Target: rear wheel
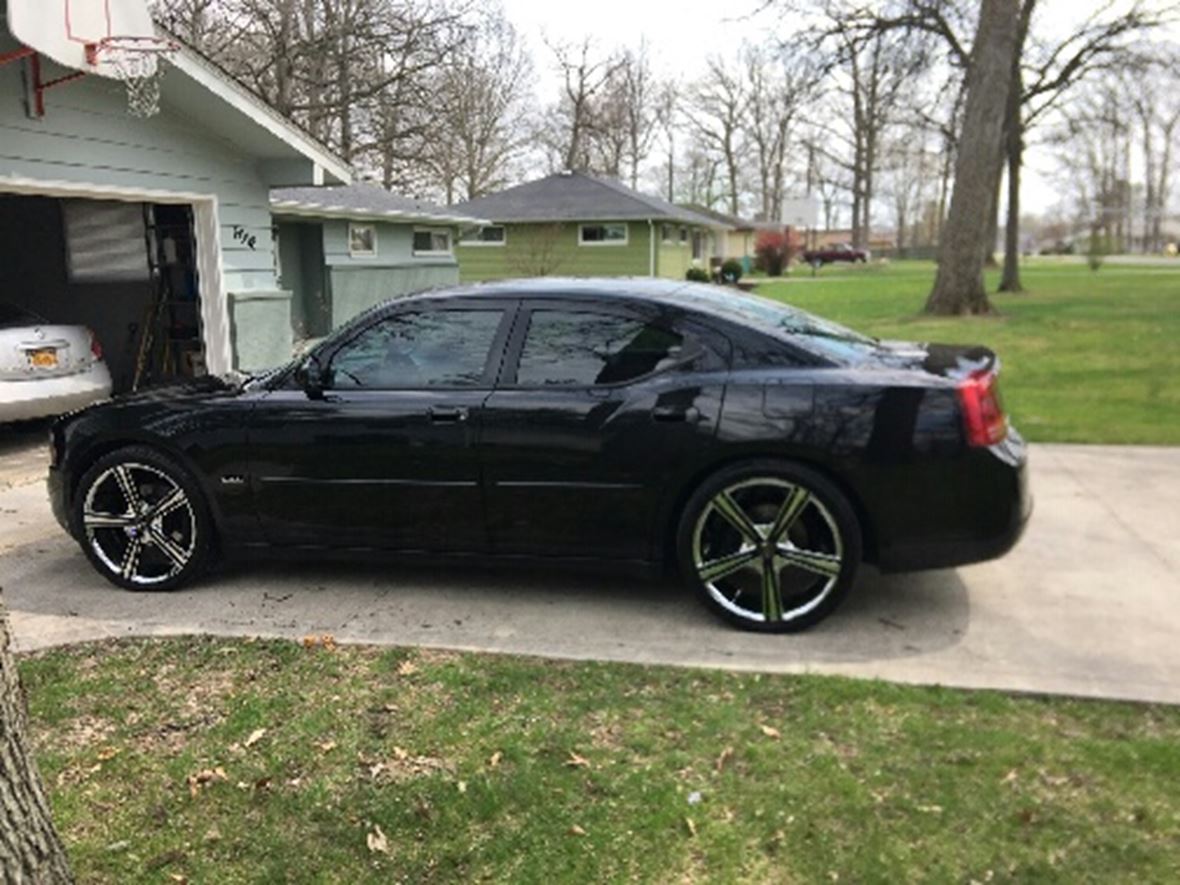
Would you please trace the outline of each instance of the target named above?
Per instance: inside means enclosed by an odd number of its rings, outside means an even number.
[[[678,556],[683,576],[695,585],[706,605],[720,616],[741,628],[763,632],[792,632],[812,626],[832,612],[849,592],[861,558],[861,531],[852,507],[834,484],[817,471],[789,462],[759,461],[728,468],[711,477],[693,494],[682,515],[678,530]]]
[[[171,590],[199,577],[207,565],[212,529],[204,499],[194,479],[175,462],[151,449],[131,446],[104,456],[82,476],[74,502],[75,531],[85,554],[100,574],[116,585],[130,590]]]

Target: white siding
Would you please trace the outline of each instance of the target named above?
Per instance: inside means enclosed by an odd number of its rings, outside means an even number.
[[[216,196],[226,291],[275,288],[267,185],[254,158],[187,122],[181,113],[166,105],[156,117],[143,121],[127,114],[124,89],[116,82],[91,76],[46,91],[46,115],[38,120],[26,116],[20,62],[0,66],[0,191],[5,178],[26,179]],[[43,79],[58,77],[65,71],[43,61]],[[0,53],[17,47],[8,37],[0,35]],[[165,76],[182,76],[178,71],[165,72]],[[253,250],[243,239],[254,238]]]

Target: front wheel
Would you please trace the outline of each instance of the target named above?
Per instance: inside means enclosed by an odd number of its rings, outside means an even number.
[[[201,492],[195,480],[180,466],[154,450],[137,446],[118,450],[99,459],[81,478],[74,502],[75,533],[88,559],[100,574],[115,585],[132,590],[171,590],[191,581],[204,572],[209,554],[212,526]]]
[[[794,632],[812,626],[830,614],[848,594],[861,559],[861,530],[854,511],[836,485],[815,470],[789,462],[757,461],[722,470],[705,482],[691,497],[681,517],[677,537],[679,563],[683,576],[696,587],[707,607],[731,623],[748,630],[776,633]]]

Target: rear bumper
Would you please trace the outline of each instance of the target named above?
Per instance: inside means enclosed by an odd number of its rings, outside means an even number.
[[[1009,552],[1021,539],[1032,513],[1033,501],[1029,490],[1027,445],[1014,429],[1005,441],[980,452],[981,459],[974,467],[985,475],[983,479],[993,492],[984,503],[974,503],[986,511],[978,514],[980,530],[967,534],[932,537],[893,546],[880,552],[878,566],[882,572],[913,571],[953,567],[995,559]],[[973,502],[965,501],[962,506],[974,506]]]
[[[65,414],[110,397],[112,383],[109,371],[104,363],[96,363],[87,371],[65,376],[32,380],[0,381],[0,422],[20,421]]]

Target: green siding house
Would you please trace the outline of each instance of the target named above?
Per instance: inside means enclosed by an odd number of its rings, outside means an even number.
[[[490,221],[462,233],[457,245],[461,281],[469,282],[532,276],[653,276],[682,279],[691,265],[708,269],[725,228],[710,218],[627,188],[618,182],[578,172],[561,172],[456,206],[455,211]]]
[[[362,311],[391,298],[414,292],[459,283],[460,272],[454,245],[463,230],[477,230],[485,220],[393,194],[369,183],[344,186],[283,188],[271,190],[270,204],[275,223],[280,285],[292,294],[291,321],[296,341],[317,339]]]

